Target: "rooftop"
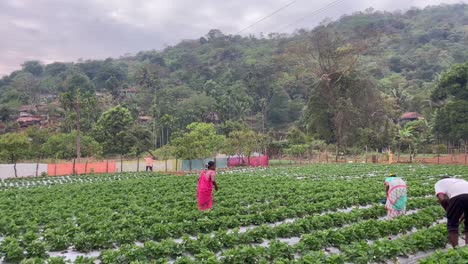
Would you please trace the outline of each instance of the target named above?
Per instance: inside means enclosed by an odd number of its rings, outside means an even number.
[[[419,119],[423,117],[422,115],[416,112],[407,112],[403,114],[400,119]]]

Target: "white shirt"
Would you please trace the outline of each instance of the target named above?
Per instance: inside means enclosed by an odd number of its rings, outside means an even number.
[[[449,198],[449,199],[462,194],[468,194],[468,182],[462,179],[448,178],[447,179],[443,179],[439,181],[435,184],[435,191],[436,195],[440,194],[441,193],[446,194]]]

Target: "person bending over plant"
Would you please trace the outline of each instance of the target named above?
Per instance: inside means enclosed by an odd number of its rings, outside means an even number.
[[[447,214],[447,222],[448,238],[453,248],[458,246],[459,232],[459,223],[464,220],[465,244],[468,240],[468,219],[463,216],[468,216],[468,182],[462,179],[451,178],[449,177],[445,177],[435,184],[435,193],[441,205],[445,210]]]
[[[387,211],[387,219],[390,220],[394,218],[405,214],[406,212],[407,193],[407,189],[406,182],[401,178],[392,173],[389,173],[389,177],[385,179],[387,197],[385,201],[385,207]]]

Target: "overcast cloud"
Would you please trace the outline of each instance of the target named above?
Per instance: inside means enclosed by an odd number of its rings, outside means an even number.
[[[185,0],[0,0],[0,34],[3,38],[0,42],[0,75],[7,74],[16,69],[26,60],[39,60],[45,63],[57,61],[75,61],[80,58],[87,59],[99,59],[118,56],[143,50],[160,49],[167,45],[172,45],[183,39],[195,39],[207,33],[210,29],[217,28],[227,34],[233,34],[288,3],[293,0],[195,0],[191,1]],[[468,0],[345,0],[315,16],[310,15],[334,0],[297,0],[293,4],[272,17],[247,30],[241,34],[252,34],[276,32],[302,17],[308,17],[301,22],[282,31],[289,32],[299,27],[312,28],[325,18],[335,18],[371,7],[375,9],[392,11],[443,3],[454,4],[452,3],[468,2]]]

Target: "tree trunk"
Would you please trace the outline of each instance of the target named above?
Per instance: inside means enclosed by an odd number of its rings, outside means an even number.
[[[153,133],[154,147],[155,149],[158,148],[158,133],[156,133],[156,123],[153,124]],[[154,120],[152,121],[154,122]]]
[[[72,172],[73,175],[76,175],[75,164],[76,166],[76,159],[73,159],[73,163]]]
[[[120,171],[123,172],[123,158],[121,154],[120,157]]]
[[[335,162],[338,163],[338,146],[336,146],[336,151]]]
[[[169,142],[169,129],[170,128],[166,127],[166,139],[165,137],[166,141],[166,144],[170,143]]]
[[[14,162],[14,168],[15,178],[19,177],[17,175],[17,173],[16,162]]]
[[[165,162],[165,172],[169,171],[168,170],[167,162],[168,162],[166,157]]]
[[[265,111],[263,108],[262,110],[262,133],[265,133],[265,115],[266,117],[265,113]]]
[[[36,166],[35,177],[38,177],[38,172],[39,168],[40,156],[37,161]]]
[[[137,156],[137,172],[139,172],[139,156]]]
[[[189,170],[192,171],[192,161],[190,158],[189,163]]]
[[[365,149],[365,162],[366,164],[368,160],[367,156],[368,152],[368,147],[366,144]]]
[[[401,144],[399,141],[398,146],[398,150],[397,159],[397,163],[399,163],[400,159],[401,148]]]
[[[165,142],[164,144],[164,128],[161,128],[161,147],[164,146]]]
[[[89,159],[86,159],[85,166],[85,170],[84,174],[87,174],[88,160]]]
[[[464,151],[465,152],[464,155],[464,164],[467,165],[467,142],[468,144],[467,140],[463,141],[465,142]]]
[[[81,134],[80,136],[81,128],[80,120],[81,118],[81,110],[79,104],[78,105],[76,110],[77,116],[77,134],[76,145],[76,149],[77,153],[76,153],[78,161],[79,162],[81,158]]]
[[[410,158],[409,162],[412,163],[412,151],[410,143],[408,147],[409,147],[409,158]]]

